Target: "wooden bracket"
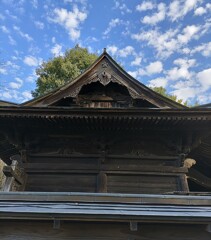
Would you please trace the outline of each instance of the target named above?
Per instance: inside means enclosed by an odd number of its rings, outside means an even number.
[[[210,233],[211,233],[211,224],[208,224],[206,227],[206,231]]]
[[[130,231],[138,231],[138,223],[136,222],[130,222]]]
[[[26,175],[24,171],[20,168],[18,166],[18,162],[17,160],[13,160],[11,166],[4,166],[3,171],[6,177],[6,179],[5,183],[3,187],[3,191],[7,191],[5,192],[12,191],[20,191],[24,190],[26,181]]]
[[[53,226],[54,229],[60,229],[60,220],[56,219],[54,219]]]

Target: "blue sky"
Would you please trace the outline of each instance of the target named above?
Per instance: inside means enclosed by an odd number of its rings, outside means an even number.
[[[43,62],[55,56],[62,55],[66,49],[71,48],[78,44],[89,49],[90,52],[101,54],[105,46],[109,54],[115,59],[134,77],[148,86],[163,86],[171,93],[191,103],[198,101],[201,104],[211,102],[211,2],[207,0],[182,0],[162,1],[118,0],[0,0],[0,99],[19,103],[31,99],[31,90],[35,89],[36,76],[35,69]]]

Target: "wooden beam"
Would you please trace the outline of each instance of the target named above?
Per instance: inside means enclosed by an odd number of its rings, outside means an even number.
[[[3,191],[23,191],[25,187],[26,179],[26,175],[23,169],[20,169],[18,166],[18,162],[17,160],[13,160],[11,166],[4,166],[3,171],[6,177],[6,179],[5,183],[3,187]]]
[[[185,206],[211,206],[211,197],[210,193],[204,194],[206,193],[188,193],[178,192],[173,195],[169,194],[163,195],[165,194],[131,194],[109,193],[89,193],[79,192],[75,193],[71,192],[9,192],[11,193],[4,192],[0,192],[0,202],[5,201],[9,201],[14,202],[12,201],[45,202],[82,202],[82,203],[86,202],[107,203],[114,203],[143,204],[154,205],[158,204],[163,205],[167,204],[176,206],[180,205]]]

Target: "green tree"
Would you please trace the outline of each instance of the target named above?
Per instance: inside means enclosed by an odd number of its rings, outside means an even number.
[[[65,52],[64,56],[55,57],[46,62],[43,62],[41,66],[37,68],[36,73],[38,76],[36,83],[36,89],[32,93],[32,97],[38,97],[53,90],[54,89],[63,85],[68,81],[75,79],[79,75],[96,60],[97,56],[96,54],[89,53],[86,48],[82,48],[77,45],[75,47]]]
[[[188,106],[188,104],[186,100],[184,103],[182,99],[178,99],[176,95],[172,95],[167,93],[167,90],[163,87],[153,87],[152,90],[172,100],[179,103],[184,105],[187,106]]]

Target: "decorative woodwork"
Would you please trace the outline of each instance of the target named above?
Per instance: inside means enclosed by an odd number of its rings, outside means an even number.
[[[56,90],[44,96],[19,105],[4,103],[0,107],[0,156],[7,164],[3,170],[6,177],[6,182],[0,195],[0,239],[100,239],[148,240],[153,239],[173,240],[182,239],[210,239],[211,205],[211,198],[208,192],[211,188],[211,136],[211,109],[205,109],[191,110],[154,92],[130,76],[104,51],[97,61],[76,79]],[[192,192],[189,190],[196,190],[203,193]]]

